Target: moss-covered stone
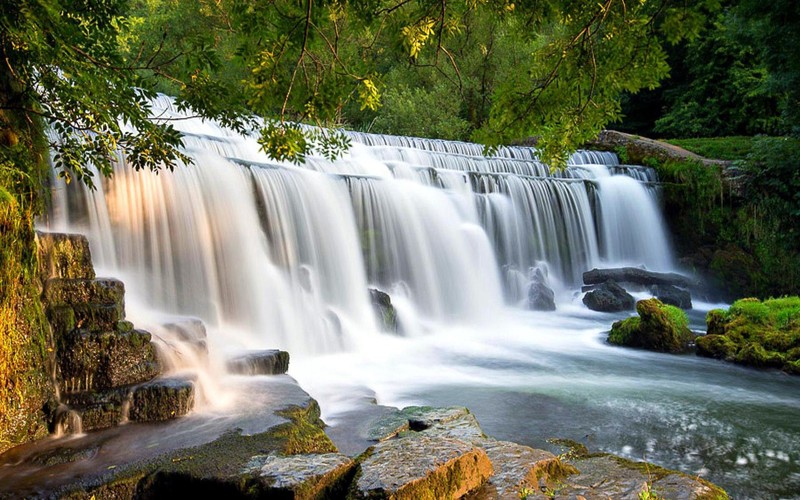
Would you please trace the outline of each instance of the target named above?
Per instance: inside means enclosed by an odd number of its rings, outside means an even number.
[[[42,232],[36,231],[36,238],[38,250],[41,282],[44,283],[51,278],[80,279],[94,279],[95,275],[88,240],[84,235],[77,234],[55,233]]]
[[[103,330],[113,330],[117,328],[117,323],[125,318],[124,299],[124,285],[121,281],[114,279],[58,279],[49,279],[44,288],[43,300],[47,305],[49,316],[57,315],[64,312],[64,308],[71,308],[74,315],[74,328],[89,328],[96,331]]]
[[[185,415],[194,408],[195,398],[195,383],[189,379],[179,379],[165,378],[151,381],[133,388],[130,400],[129,419],[132,421],[149,422],[169,420]]]
[[[679,353],[687,350],[694,337],[688,327],[688,321],[684,312],[673,306],[664,304],[656,298],[639,301],[636,306],[639,316],[616,322],[612,326],[608,339],[610,343],[633,347],[638,347],[661,352]]]
[[[40,285],[37,272],[37,257],[33,229],[34,214],[29,207],[25,208],[14,199],[0,201],[0,452],[22,443],[45,436],[48,431],[48,422],[51,417],[45,409],[53,406],[46,404],[54,395],[54,388],[50,380],[53,344],[40,299]],[[0,188],[5,185],[0,172]]]
[[[737,301],[727,310],[711,310],[707,316],[708,334],[697,339],[697,351],[699,355],[726,360],[749,366],[764,368],[778,368],[790,373],[798,373],[798,360],[800,360],[800,297],[787,297],[763,301],[753,298],[748,298]]]
[[[74,330],[57,339],[57,356],[62,379],[62,389],[66,392],[78,392],[90,390],[101,390],[144,382],[153,378],[159,373],[160,367],[157,357],[155,347],[150,341],[151,337],[148,332],[141,330],[134,330],[127,333],[109,332],[94,332],[86,330]]]
[[[285,374],[288,370],[290,357],[288,352],[279,350],[261,350],[247,353],[235,356],[227,361],[226,365],[229,372],[244,375],[270,375]]]

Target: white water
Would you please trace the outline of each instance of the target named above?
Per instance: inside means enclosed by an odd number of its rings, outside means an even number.
[[[474,409],[488,432],[541,446],[540,438],[554,435],[575,438],[602,415],[632,417],[631,407],[651,408],[641,432],[624,425],[631,439],[619,438],[620,431],[596,429],[596,446],[637,458],[646,458],[698,474],[706,465],[681,461],[686,442],[662,440],[653,433],[682,433],[700,438],[671,408],[689,391],[686,413],[714,423],[701,429],[726,435],[726,443],[744,439],[733,421],[705,413],[704,405],[726,409],[736,397],[719,390],[723,383],[736,385],[737,370],[710,362],[610,348],[599,339],[615,317],[585,311],[576,292],[582,272],[596,266],[641,265],[659,271],[675,267],[657,203],[654,171],[643,167],[617,167],[615,154],[582,152],[572,155],[569,168],[552,176],[530,148],[502,148],[490,159],[474,144],[353,133],[354,148],[337,163],[314,157],[302,167],[275,163],[259,152],[255,140],[234,135],[210,123],[193,119],[174,122],[186,135],[187,152],[195,163],[158,174],[131,171],[122,159],[97,193],[55,182],[49,228],[87,233],[99,273],[120,277],[126,284],[129,318],[161,339],[172,370],[199,370],[204,403],[218,411],[237,398],[217,386],[225,356],[240,349],[283,348],[292,352],[291,372],[319,401],[330,424],[359,404],[365,387],[381,404],[463,404]],[[553,314],[521,312],[530,267],[546,264],[560,310]],[[380,332],[369,303],[368,286],[388,291],[398,310],[404,338]],[[192,352],[191,341],[160,324],[184,321],[175,316],[202,318],[208,331],[209,359]],[[780,443],[800,436],[797,427],[779,428],[769,448],[795,465],[800,458],[798,446],[781,449]],[[723,480],[739,459],[727,444],[721,451],[704,451]],[[764,400],[800,410],[800,402],[783,387]],[[523,427],[540,405],[556,417],[536,419],[551,435]],[[716,384],[700,385],[690,367],[699,362]],[[165,115],[174,113],[168,100],[158,102]],[[651,437],[665,449],[656,453],[648,448]],[[734,474],[731,485],[747,484]]]

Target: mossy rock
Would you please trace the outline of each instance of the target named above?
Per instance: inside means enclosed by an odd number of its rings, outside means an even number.
[[[155,377],[161,371],[155,347],[150,341],[151,337],[148,332],[141,330],[133,330],[126,333],[112,332],[93,332],[85,330],[75,330],[57,339],[57,354],[62,380],[62,389],[66,392],[76,392],[106,389],[145,382]]]
[[[36,232],[36,241],[38,245],[38,254],[40,277],[42,283],[51,278],[82,279],[94,279],[95,275],[88,241],[85,236],[78,234]]]
[[[796,362],[800,359],[800,297],[785,297],[763,301],[753,298],[745,298],[734,302],[728,310],[711,310],[707,316],[708,335],[697,339],[698,354],[760,368],[779,368],[791,374],[798,373]]]
[[[687,350],[695,337],[688,328],[688,321],[685,313],[676,307],[664,304],[656,298],[638,301],[636,307],[639,316],[616,322],[612,326],[608,339],[610,343],[632,347],[638,347],[661,352],[679,353]]]

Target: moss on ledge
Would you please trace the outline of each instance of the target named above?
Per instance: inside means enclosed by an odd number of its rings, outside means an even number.
[[[800,374],[800,297],[794,296],[763,301],[753,298],[747,298],[736,301],[727,311],[720,309],[710,311],[706,318],[708,334],[697,339],[698,354],[750,366],[764,368],[778,368],[788,373]]]

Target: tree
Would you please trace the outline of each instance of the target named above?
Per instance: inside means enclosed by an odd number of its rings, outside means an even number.
[[[439,1],[428,0],[314,1],[202,0],[198,2],[151,1],[130,5],[123,0],[24,0],[4,3],[0,11],[0,49],[6,69],[0,90],[1,128],[14,134],[14,122],[41,119],[49,123],[56,166],[67,180],[74,177],[92,185],[91,163],[106,175],[118,149],[124,150],[134,168],[156,169],[189,160],[180,152],[181,135],[166,121],[151,118],[149,102],[157,89],[169,90],[176,98],[177,105],[241,131],[251,126],[250,111],[267,119],[259,142],[274,159],[300,161],[314,148],[332,156],[348,146],[346,138],[332,130],[298,128],[297,121],[329,126],[341,122],[343,108],[354,101],[362,109],[378,108],[387,61],[406,60],[411,65],[432,67],[455,76],[465,73],[453,47],[464,41],[471,19],[493,18],[531,51],[513,72],[493,87],[489,112],[483,112],[475,138],[491,145],[534,134],[540,136],[545,159],[563,161],[565,151],[581,143],[618,115],[620,93],[655,86],[668,70],[655,31],[662,28],[674,38],[695,34],[705,8],[714,8],[717,0],[705,0],[687,8],[678,0],[635,2],[609,0],[490,2],[485,0]]]

